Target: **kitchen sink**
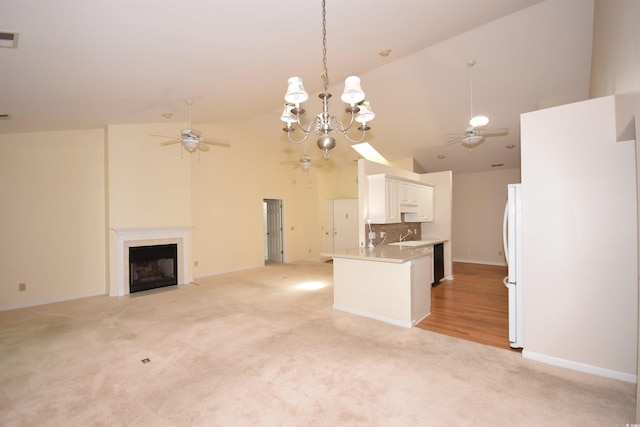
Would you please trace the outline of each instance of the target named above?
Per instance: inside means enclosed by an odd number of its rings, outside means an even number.
[[[433,243],[426,242],[422,241],[405,241],[403,242],[396,242],[390,243],[387,245],[394,246],[415,247],[419,247],[432,245]]]

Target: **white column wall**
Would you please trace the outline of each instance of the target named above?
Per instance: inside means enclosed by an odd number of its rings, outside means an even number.
[[[522,116],[523,248],[524,324],[524,356],[567,367],[631,381],[635,380],[636,369],[638,300],[637,293],[637,223],[635,163],[635,141],[616,142],[616,98],[611,96],[528,113]]]

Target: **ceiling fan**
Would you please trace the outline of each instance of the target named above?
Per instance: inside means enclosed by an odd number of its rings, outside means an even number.
[[[305,140],[304,144],[305,150],[304,154],[300,157],[298,161],[287,161],[279,163],[282,165],[295,165],[295,167],[299,167],[305,172],[309,171],[311,167],[316,167],[320,168],[322,165],[313,162],[312,158],[307,154],[306,150],[307,146]]]
[[[192,112],[191,110],[193,102],[192,98],[185,101],[189,108],[189,128],[180,130],[180,136],[176,137],[152,133],[151,136],[155,136],[167,138],[172,138],[171,140],[160,143],[161,146],[172,145],[172,144],[181,143],[184,148],[190,153],[197,150],[204,151],[209,151],[209,145],[213,145],[226,147],[230,147],[229,141],[223,140],[204,138],[199,130],[192,128]]]
[[[478,115],[474,116],[473,109],[473,79],[472,70],[477,61],[473,60],[470,60],[466,63],[470,71],[470,116],[469,125],[463,133],[457,133],[447,134],[444,136],[449,138],[454,137],[453,139],[449,139],[445,144],[448,145],[460,142],[469,149],[477,146],[484,142],[486,137],[503,136],[508,134],[508,128],[501,128],[493,130],[484,129],[489,122],[489,118],[482,115]]]

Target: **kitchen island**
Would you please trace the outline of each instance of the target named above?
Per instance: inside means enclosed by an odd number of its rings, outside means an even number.
[[[433,280],[433,245],[445,240],[432,239],[418,243],[414,241],[401,245],[386,245],[373,248],[355,248],[321,255],[333,258],[334,296],[334,309],[366,317],[409,328],[414,326],[430,314],[431,300],[431,284]]]

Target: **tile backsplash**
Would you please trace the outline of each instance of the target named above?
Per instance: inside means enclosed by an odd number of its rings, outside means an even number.
[[[420,240],[421,238],[421,222],[402,222],[404,223],[384,224],[370,224],[371,231],[375,232],[376,237],[373,240],[374,245],[377,246],[381,244],[386,244],[399,241],[401,235],[406,235],[410,230],[413,232],[404,239],[405,241]],[[369,224],[365,224],[365,236],[369,237]],[[386,232],[386,237],[381,239],[380,234],[381,230],[382,231]],[[369,245],[369,239],[367,238],[365,245]]]

